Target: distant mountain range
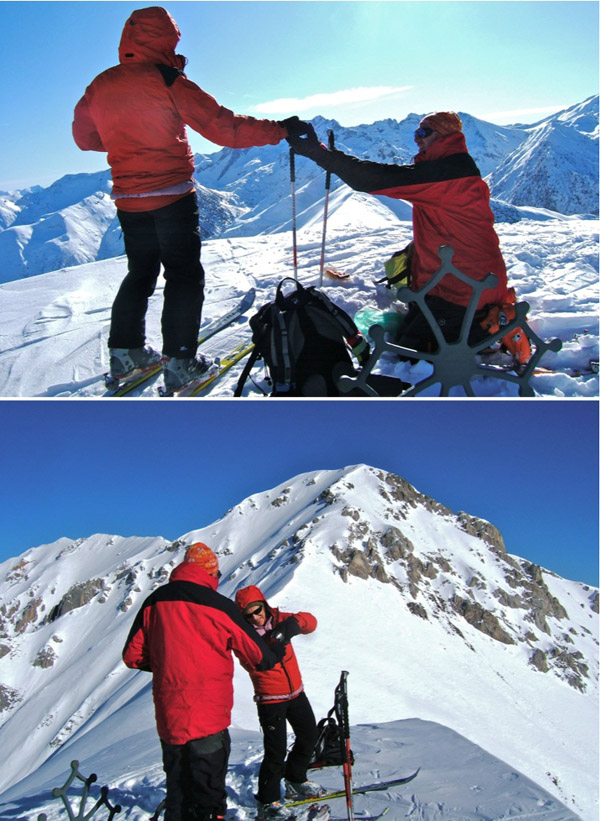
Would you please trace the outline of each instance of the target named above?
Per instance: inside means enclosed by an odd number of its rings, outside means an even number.
[[[314,695],[317,713],[329,708],[332,673],[344,668],[351,672],[353,722],[391,721],[414,716],[451,727],[528,776],[589,820],[594,816],[596,719],[598,702],[598,589],[559,576],[507,551],[501,532],[490,522],[448,508],[417,490],[400,476],[364,465],[306,473],[245,499],[213,523],[170,542],[163,538],[96,535],[42,545],[0,565],[0,739],[4,760],[0,780],[0,794],[49,761],[59,772],[73,756],[73,746],[101,726],[95,759],[107,748],[118,749],[119,716],[137,711],[139,727],[152,723],[152,710],[147,701],[149,677],[126,670],[119,655],[134,615],[147,595],[166,580],[190,543],[200,540],[212,546],[220,559],[220,591],[231,599],[238,588],[255,583],[279,607],[314,612],[320,624],[315,634],[297,645],[305,678]],[[234,725],[252,729],[256,720],[246,675],[237,667]],[[131,745],[122,744],[123,773]]]
[[[497,126],[461,112],[468,146],[490,186],[496,220],[513,222],[531,215],[519,209],[544,209],[564,215],[599,215],[599,99],[597,95],[533,125]],[[110,198],[111,183],[109,170],[92,174],[67,175],[46,188],[36,187],[21,191],[0,193],[0,283],[123,254],[123,246],[114,206]],[[284,143],[276,146],[235,150],[227,149],[195,156],[195,181],[201,204],[203,238],[250,236],[290,229],[288,146]],[[326,140],[328,128],[334,131],[337,147],[362,158],[389,163],[409,163],[416,151],[412,135],[422,115],[411,114],[401,121],[390,119],[350,128],[341,127],[336,121],[316,117],[313,122],[320,138]],[[323,172],[304,157],[297,159],[298,228],[315,217],[313,207],[324,199]],[[410,209],[405,203],[378,197],[381,207],[393,212],[400,220],[410,219]],[[344,185],[334,176],[333,188]]]

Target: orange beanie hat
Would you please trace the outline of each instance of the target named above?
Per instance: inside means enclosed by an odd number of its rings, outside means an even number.
[[[462,131],[462,123],[461,118],[454,112],[451,111],[447,112],[437,112],[428,115],[421,120],[420,126],[429,127],[436,131],[442,136]]]
[[[203,543],[199,542],[191,545],[187,549],[184,558],[184,562],[193,563],[198,565],[212,575],[217,575],[219,569],[219,565],[217,557],[213,551]]]

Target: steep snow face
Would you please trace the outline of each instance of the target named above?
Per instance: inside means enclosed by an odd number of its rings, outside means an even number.
[[[207,527],[185,534],[172,544],[160,538],[126,538],[102,535],[44,545],[0,565],[0,742],[5,753],[0,790],[7,790],[50,758],[64,762],[78,744],[102,737],[104,746],[123,734],[119,713],[127,707],[129,726],[152,731],[148,675],[125,670],[119,654],[135,613],[149,592],[164,582],[190,542],[202,539],[218,553],[223,574],[219,591],[231,598],[242,585],[257,584],[272,603],[290,611],[307,610],[318,616],[318,631],[294,641],[315,713],[322,715],[330,708],[332,690],[341,669],[350,671],[352,724],[387,722],[414,717],[447,726],[525,774],[584,818],[593,818],[597,773],[598,665],[598,590],[561,578],[508,552],[495,525],[461,512],[456,513],[418,491],[399,476],[360,465],[303,474],[273,489],[250,496]],[[257,730],[256,715],[247,674],[237,667],[234,726],[240,730]],[[123,747],[122,773],[127,770],[128,744]]]
[[[598,97],[593,97],[533,126],[498,126],[461,113],[469,149],[484,176],[490,175],[493,198],[515,206],[532,206],[566,214],[598,214]],[[9,281],[44,273],[65,266],[112,257],[124,252],[110,196],[110,173],[106,171],[93,174],[67,175],[48,187],[3,194],[0,203],[0,281]],[[285,204],[290,190],[288,146],[283,145],[239,150],[225,149],[212,154],[195,156],[195,180],[201,207],[201,224],[204,239],[220,236],[240,237],[289,230],[289,208]],[[422,116],[412,113],[400,122],[391,119],[344,129],[335,121],[317,117],[312,121],[320,138],[326,142],[328,129],[335,131],[337,147],[356,156],[384,163],[408,163],[417,151],[412,135]],[[310,161],[297,158],[297,183],[303,202],[300,213],[323,198],[323,172]],[[399,219],[410,219],[410,211],[382,197],[382,205]],[[333,188],[346,187],[334,176]],[[504,219],[504,208],[497,209],[497,219]]]

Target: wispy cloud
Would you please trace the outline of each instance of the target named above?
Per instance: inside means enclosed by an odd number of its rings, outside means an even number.
[[[412,86],[395,87],[391,86],[377,86],[375,87],[359,87],[328,93],[320,93],[301,98],[290,97],[277,99],[257,104],[252,107],[253,111],[262,114],[291,114],[318,109],[325,112],[333,107],[352,105],[371,102],[387,97],[403,93],[410,90]]]

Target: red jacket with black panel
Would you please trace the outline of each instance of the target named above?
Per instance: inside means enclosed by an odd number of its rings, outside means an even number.
[[[233,652],[246,669],[254,670],[258,665],[271,666],[276,660],[265,643],[245,621],[233,601],[216,592],[218,579],[193,563],[182,563],[172,571],[169,583],[160,587],[146,599],[133,624],[123,650],[123,661],[129,667],[151,672],[158,734],[163,741],[178,745],[222,731],[229,726],[233,701]]]
[[[490,207],[490,193],[473,158],[468,154],[464,134],[459,132],[436,139],[425,152],[417,155],[413,164],[398,165],[364,161],[335,150],[326,150],[324,146],[309,155],[322,167],[337,175],[354,190],[406,200],[412,204],[415,254],[412,264],[412,290],[420,290],[440,267],[439,246],[448,244],[454,249],[453,264],[465,275],[479,281],[491,272],[498,277],[498,286],[483,292],[478,307],[506,302],[507,274],[494,225],[494,217]],[[473,289],[449,273],[428,293],[458,305],[467,306]]]

